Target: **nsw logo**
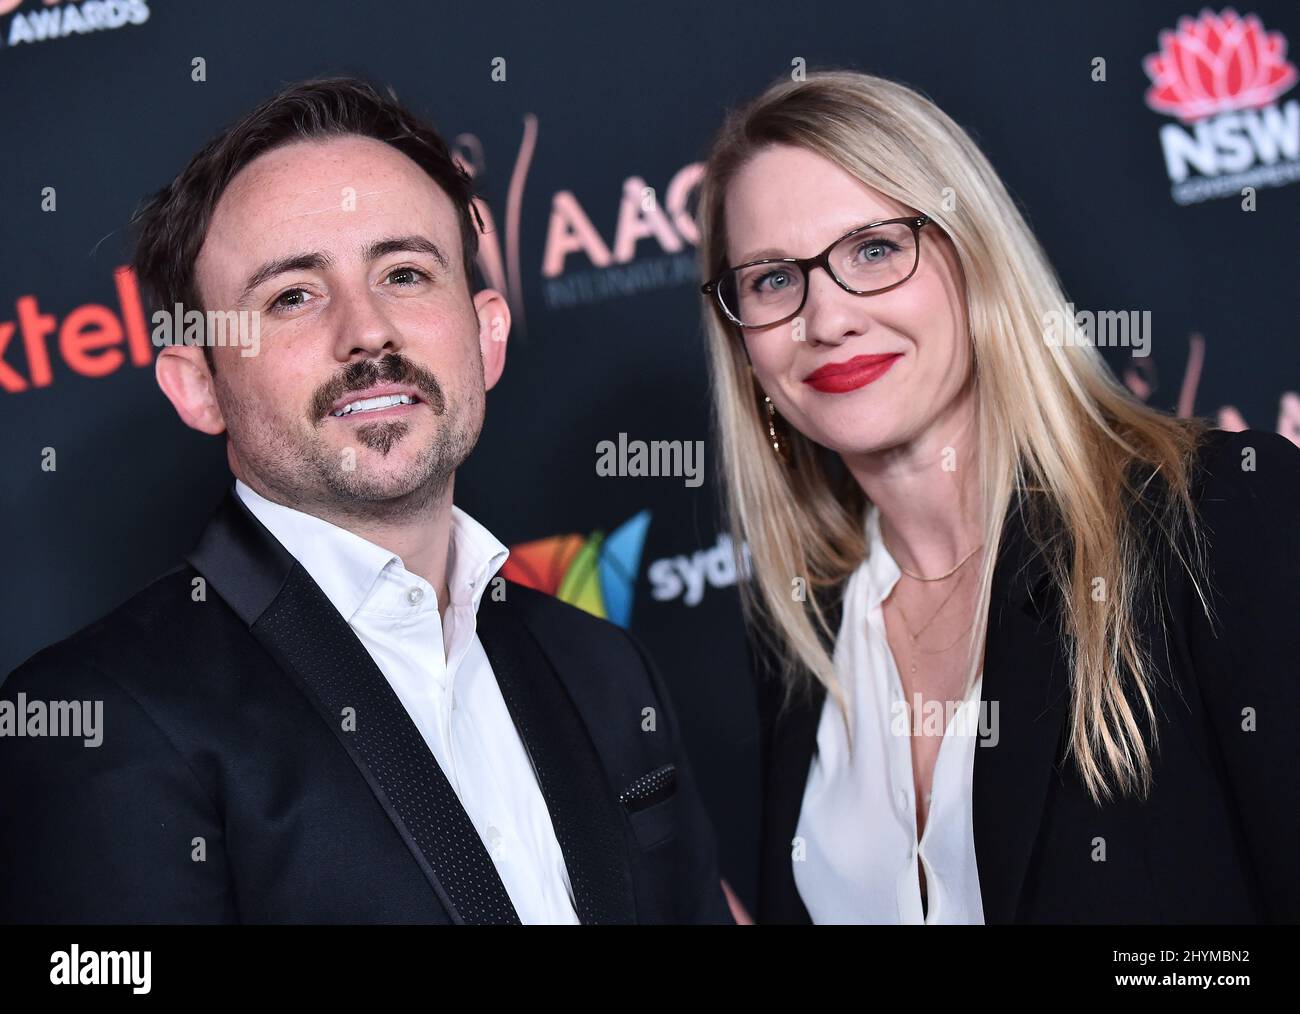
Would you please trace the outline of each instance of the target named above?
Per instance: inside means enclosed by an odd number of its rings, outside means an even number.
[[[1144,68],[1152,82],[1144,98],[1152,110],[1178,119],[1161,127],[1160,139],[1174,201],[1184,205],[1224,196],[1253,193],[1254,188],[1286,185],[1300,179],[1300,101],[1279,99],[1297,83],[1297,68],[1286,59],[1287,41],[1280,31],[1267,31],[1256,14],[1240,16],[1230,8],[1217,15],[1206,9],[1196,19],[1182,17],[1176,29],[1159,32],[1160,52],[1145,57]]]

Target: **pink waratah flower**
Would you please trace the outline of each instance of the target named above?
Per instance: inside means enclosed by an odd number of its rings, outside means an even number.
[[[1229,110],[1256,108],[1266,105],[1297,83],[1297,68],[1286,60],[1286,39],[1279,31],[1267,32],[1257,16],[1250,13],[1243,18],[1230,8],[1217,15],[1205,8],[1197,19],[1180,17],[1177,30],[1159,32],[1160,53],[1147,56],[1143,66],[1153,83],[1145,98],[1150,108],[1188,122]]]

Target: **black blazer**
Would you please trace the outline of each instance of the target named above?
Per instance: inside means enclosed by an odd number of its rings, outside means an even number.
[[[0,737],[0,915],[4,922],[293,923],[453,923],[467,921],[445,889],[464,848],[483,848],[470,824],[429,828],[426,787],[442,773],[420,734],[365,648],[305,571],[231,492],[184,565],[167,573],[105,618],[31,658],[6,679],[0,697],[103,702],[103,743],[89,748],[78,739]],[[664,685],[641,648],[619,628],[523,586],[508,585],[503,602],[483,596],[478,633],[532,762],[571,878],[578,916],[585,923],[732,922],[719,882],[714,835],[689,770]],[[344,731],[340,707],[355,707],[356,731]],[[642,731],[645,708],[655,708],[655,731]],[[200,837],[206,845],[206,861],[191,858]],[[206,601],[193,600],[200,577],[206,581]]]
[[[1168,638],[1157,637],[1148,616],[1140,627],[1154,661],[1159,742],[1151,797],[1094,806],[1071,759],[1062,763],[1068,736],[1068,672],[1055,629],[1057,610],[1045,565],[1030,549],[1016,503],[1009,512],[994,579],[982,683],[983,700],[999,702],[999,743],[975,746],[972,801],[975,850],[984,915],[987,923],[1237,923],[1300,920],[1300,729],[1300,449],[1276,433],[1211,431],[1198,457],[1198,518],[1208,529],[1213,603],[1221,626],[1212,633],[1186,574],[1166,555],[1161,578],[1167,599]],[[791,851],[825,694],[822,687],[783,710],[772,657],[756,646],[764,781],[758,922],[805,923],[810,920],[794,881]],[[842,585],[824,599],[838,631]],[[1243,471],[1243,450],[1255,448],[1255,471]],[[1095,839],[1105,839],[1105,861],[1093,861]],[[1243,709],[1253,709],[1255,731],[1244,731]]]

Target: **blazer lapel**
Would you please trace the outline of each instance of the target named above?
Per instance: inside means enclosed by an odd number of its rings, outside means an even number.
[[[636,915],[624,817],[610,789],[600,758],[558,671],[524,622],[511,607],[509,593],[501,602],[485,596],[478,612],[478,633],[508,709],[533,764],[569,874],[577,914],[582,924],[634,923]]]
[[[981,736],[975,747],[973,778],[973,831],[985,923],[1006,923],[1014,920],[1053,772],[1058,769],[1068,705],[1068,680],[1056,625],[1055,594],[1046,565],[1029,538],[1016,500],[1003,528],[1003,544],[995,570],[983,670],[983,720],[996,735]]]
[[[303,568],[256,519],[231,492],[188,559],[237,614],[309,700],[349,754],[454,922],[518,922],[518,917],[482,841],[437,762],[394,691],[358,638]],[[356,724],[345,731],[344,714],[353,716]]]

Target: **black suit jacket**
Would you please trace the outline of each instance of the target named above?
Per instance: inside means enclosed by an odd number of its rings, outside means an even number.
[[[288,923],[456,923],[473,919],[454,904],[447,884],[464,848],[483,848],[462,810],[457,828],[430,826],[428,798],[438,763],[367,650],[307,573],[231,492],[184,565],[168,573],[102,620],[27,660],[0,688],[4,699],[103,701],[103,743],[95,748],[69,738],[0,738],[0,920],[9,922]],[[578,916],[585,923],[732,922],[720,885],[712,829],[693,782],[664,686],[642,649],[620,629],[543,594],[510,583],[501,602],[486,593],[479,611],[479,635],[535,769],[571,879]],[[344,730],[343,708],[353,708],[355,731]],[[654,732],[642,729],[647,708],[654,709]]]
[[[1154,664],[1159,748],[1154,761],[1154,790],[1144,803],[1128,799],[1097,807],[1087,794],[1072,758],[1063,762],[1068,735],[1068,672],[1056,631],[1057,605],[1043,560],[1031,551],[1016,502],[1009,513],[995,573],[983,673],[982,699],[999,702],[999,743],[975,746],[972,800],[975,850],[985,921],[991,923],[1229,923],[1300,920],[1300,737],[1300,449],[1275,433],[1211,431],[1198,457],[1198,518],[1208,529],[1213,604],[1220,622],[1212,631],[1186,574],[1164,554],[1167,637],[1158,636],[1150,616],[1139,626]],[[758,922],[807,923],[810,917],[796,890],[791,851],[825,694],[821,685],[783,710],[772,657],[755,648],[762,730],[764,802]],[[837,631],[842,585],[824,598]],[[1242,470],[1244,449],[1255,449],[1255,471]],[[1254,732],[1242,727],[1253,713]]]

